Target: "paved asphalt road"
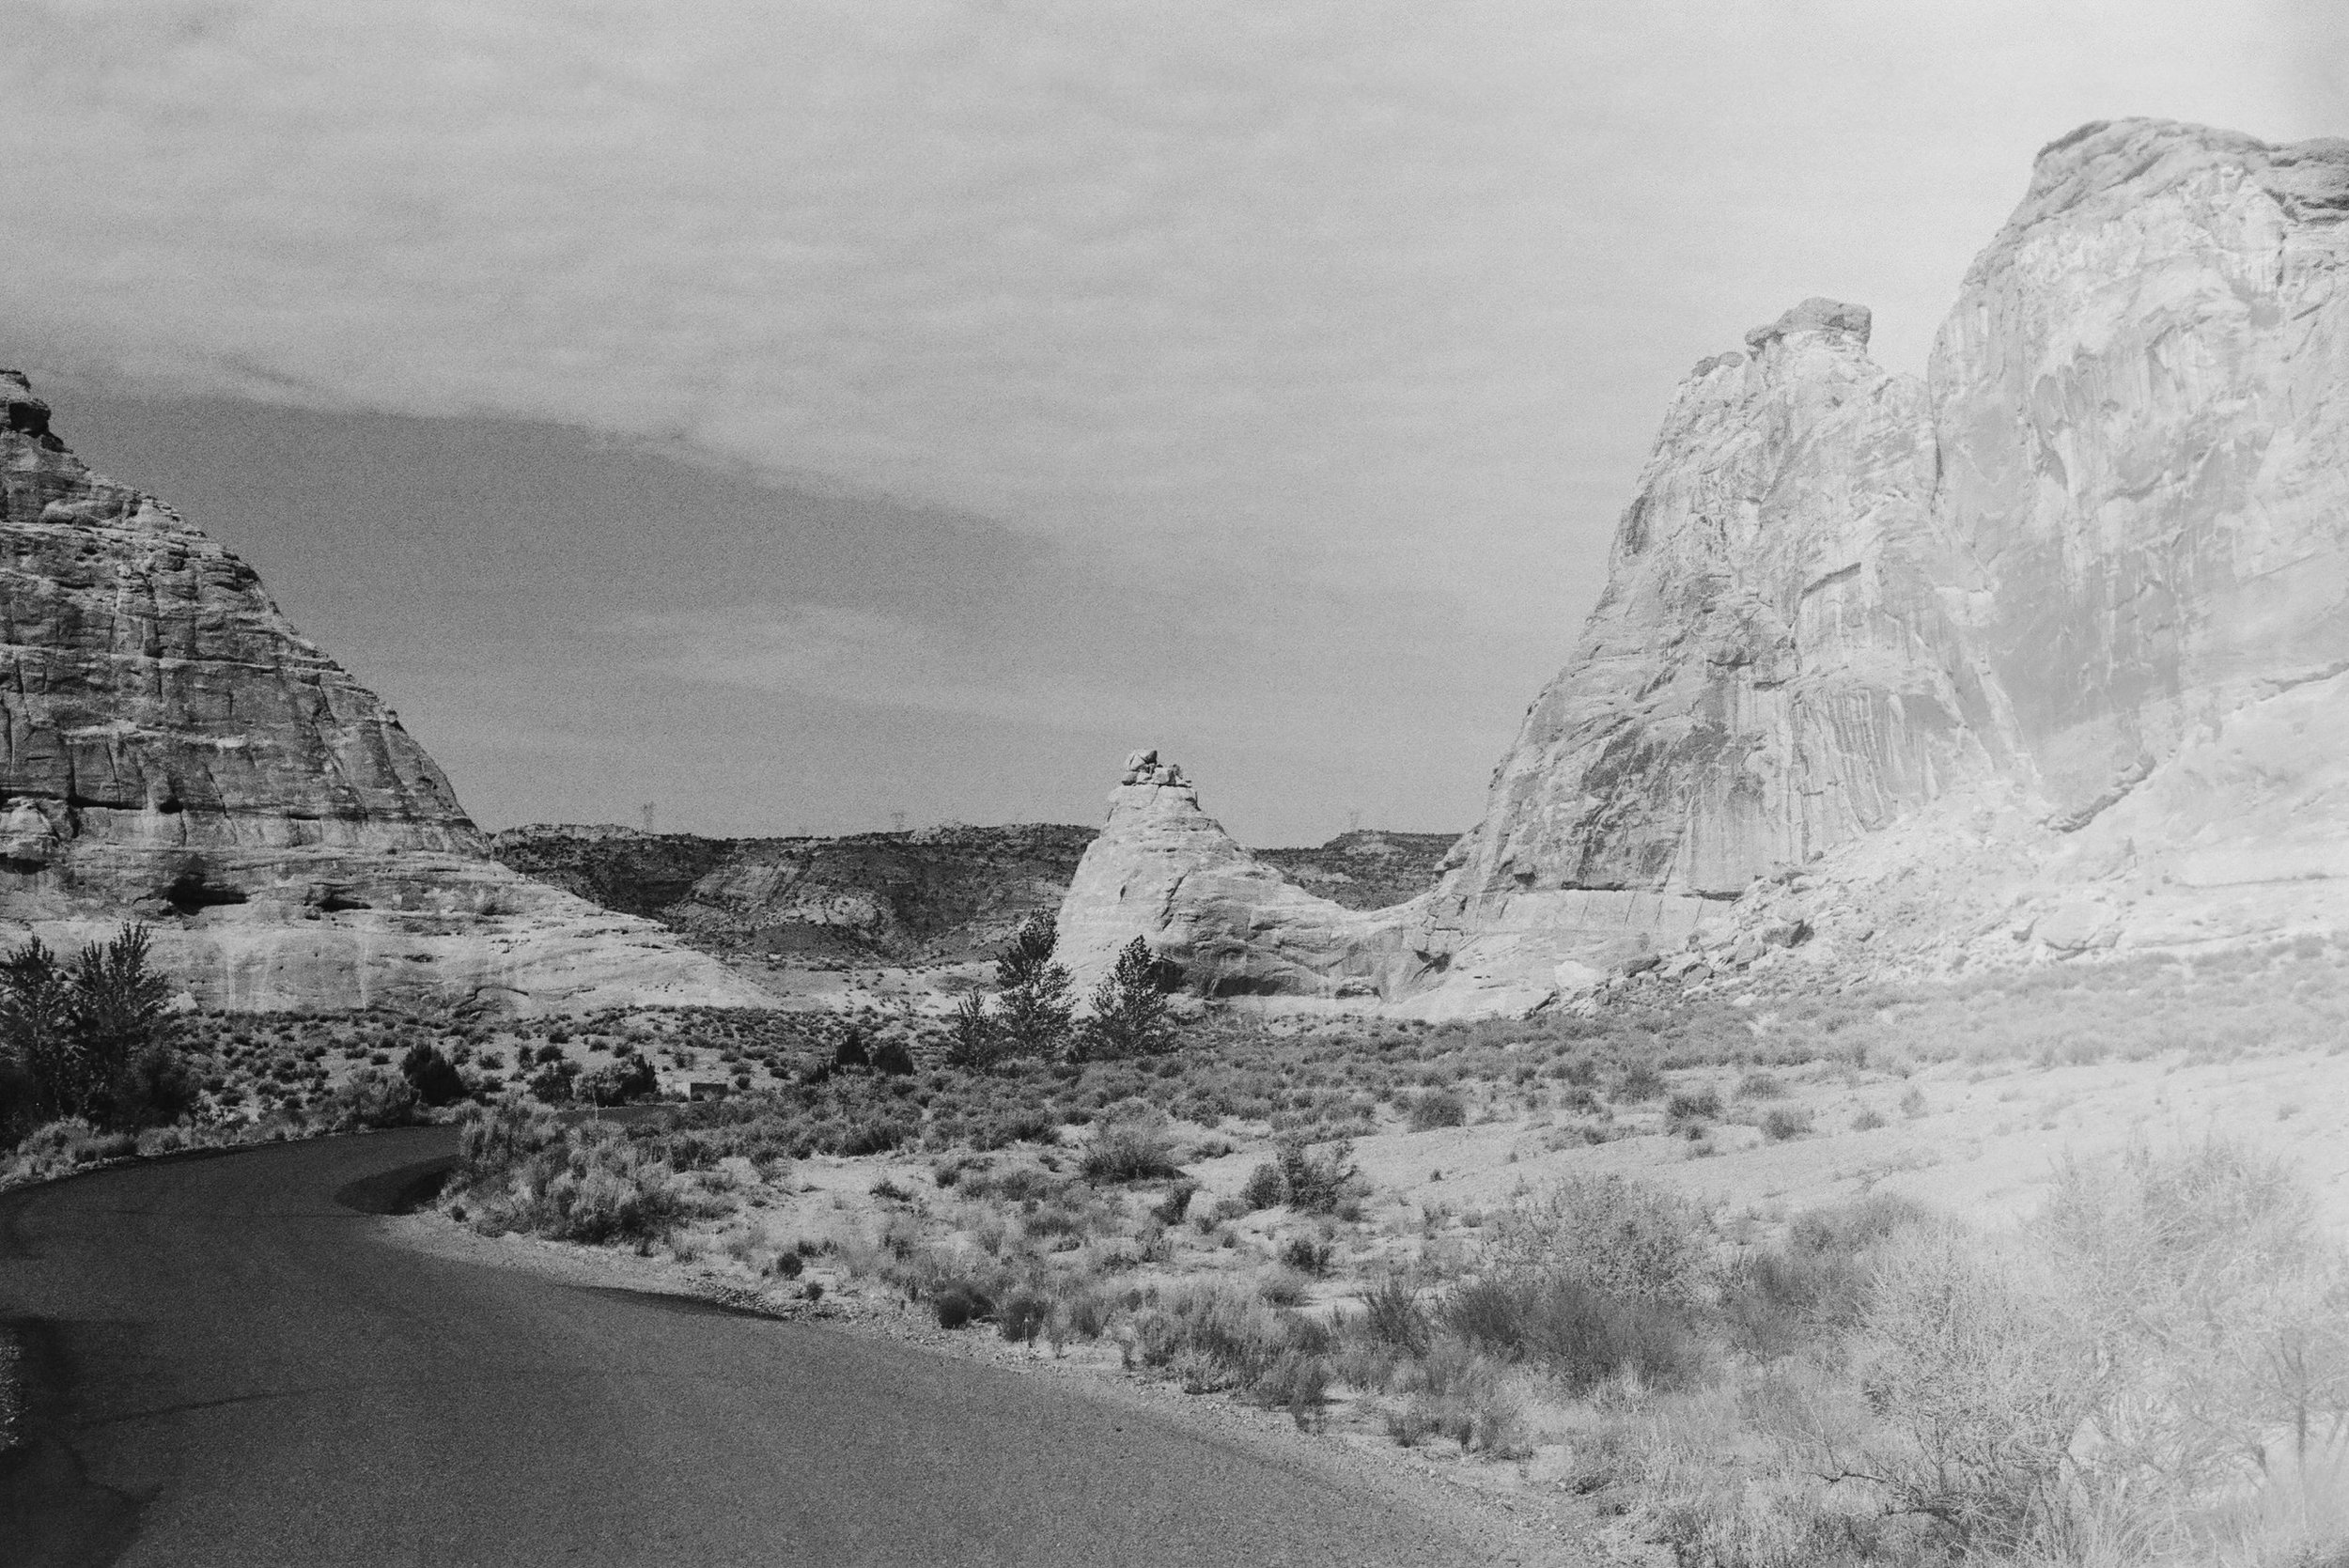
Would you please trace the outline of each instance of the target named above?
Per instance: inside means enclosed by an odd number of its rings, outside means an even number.
[[[31,1442],[0,1458],[0,1564],[995,1564],[1431,1563],[1467,1554],[1397,1500],[1018,1374],[827,1330],[424,1255],[391,1245],[362,1212],[452,1150],[448,1129],[420,1129],[125,1167],[0,1197],[0,1315],[16,1334],[31,1381]]]

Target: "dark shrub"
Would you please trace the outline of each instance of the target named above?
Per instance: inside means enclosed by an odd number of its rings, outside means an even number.
[[[934,1288],[930,1293],[930,1304],[939,1326],[945,1329],[959,1329],[973,1321],[988,1316],[992,1311],[992,1302],[974,1287],[962,1281],[948,1281]]]
[[[1448,1090],[1439,1089],[1429,1091],[1415,1097],[1409,1108],[1408,1126],[1410,1131],[1417,1132],[1465,1126],[1467,1118],[1467,1106],[1457,1094]]]
[[[400,1063],[400,1072],[415,1089],[419,1099],[424,1105],[436,1108],[450,1105],[467,1097],[467,1090],[456,1065],[435,1047],[428,1043],[418,1043],[405,1053]]]
[[[1317,1278],[1326,1274],[1330,1268],[1333,1249],[1330,1243],[1309,1235],[1296,1235],[1284,1242],[1279,1253],[1280,1261],[1288,1267],[1305,1275]]]
[[[139,1050],[122,1072],[115,1095],[115,1120],[128,1126],[167,1125],[194,1111],[201,1101],[202,1081],[179,1052],[158,1042]]]
[[[871,1064],[879,1073],[890,1076],[906,1076],[913,1074],[917,1070],[916,1063],[910,1048],[901,1039],[890,1038],[882,1041],[872,1050]]]
[[[1050,1301],[1040,1294],[1023,1288],[1012,1292],[998,1307],[996,1312],[999,1332],[1004,1340],[1019,1343],[1032,1343],[1042,1331],[1050,1314]]]
[[[577,1063],[559,1057],[544,1064],[530,1078],[528,1087],[532,1095],[541,1101],[550,1104],[567,1103],[573,1097],[573,1084],[578,1073]]]
[[[1150,1209],[1151,1216],[1162,1225],[1179,1225],[1186,1217],[1191,1201],[1199,1189],[1196,1183],[1186,1180],[1173,1187],[1161,1201]]]
[[[658,1093],[657,1074],[651,1063],[641,1057],[633,1057],[593,1070],[580,1078],[576,1090],[579,1097],[599,1106],[613,1106],[650,1097]]]
[[[1760,1127],[1768,1141],[1793,1141],[1807,1135],[1812,1129],[1812,1114],[1808,1110],[1786,1106],[1774,1106],[1766,1112]]]
[[[832,1065],[836,1069],[868,1068],[874,1065],[861,1028],[851,1025],[844,1033],[836,1044]]]
[[[804,1261],[797,1251],[786,1251],[777,1257],[772,1265],[772,1273],[786,1281],[799,1278],[804,1270]]]

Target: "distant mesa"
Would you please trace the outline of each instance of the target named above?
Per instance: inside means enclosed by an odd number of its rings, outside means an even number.
[[[1696,976],[1762,965],[1852,962],[1906,973],[2259,939],[2349,921],[2349,140],[2273,147],[2233,132],[2142,118],[2089,125],[2043,150],[2021,205],[1968,271],[1921,380],[1872,364],[1864,307],[1809,299],[1683,380],[1615,534],[1607,586],[1564,668],[1537,699],[1495,774],[1484,819],[1450,854],[1438,888],[1372,919],[1284,892],[1196,809],[1196,792],[1122,788],[1063,908],[1088,963],[1139,933],[1192,964],[1199,986],[1433,1014],[1523,1011],[1638,971]]]
[[[335,1008],[381,1002],[538,1011],[654,1003],[765,1003],[764,994],[648,923],[621,918],[498,865],[439,768],[381,701],[283,618],[251,568],[151,496],[96,475],[49,429],[49,410],[21,373],[0,370],[0,713],[8,744],[0,761],[0,939],[36,932],[57,947],[80,942],[133,917],[155,925],[157,957],[206,1004],[244,1008]]]

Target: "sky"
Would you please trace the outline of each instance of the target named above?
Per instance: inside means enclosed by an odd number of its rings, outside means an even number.
[[[1116,0],[488,0],[358,8],[288,0],[0,0],[0,360],[33,373],[64,437],[103,472],[154,490],[257,566],[293,621],[387,697],[484,824],[638,818],[707,833],[833,831],[941,821],[1095,820],[1126,750],[1157,744],[1201,781],[1206,804],[1249,844],[1315,843],[1348,825],[1464,830],[1527,704],[1563,660],[1602,582],[1607,544],[1673,384],[1691,364],[1814,293],[1870,304],[1880,363],[1917,371],[1965,269],[2023,192],[2034,149],[2089,118],[2164,115],[2285,140],[2349,132],[2349,8],[2294,0],[1461,0],[1130,4]]]

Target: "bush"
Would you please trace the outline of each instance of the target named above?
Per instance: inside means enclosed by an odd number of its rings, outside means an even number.
[[[616,1106],[653,1096],[658,1093],[657,1072],[649,1060],[637,1056],[590,1070],[580,1077],[574,1089],[578,1097],[597,1106]]]
[[[1244,1183],[1239,1197],[1247,1211],[1252,1212],[1278,1205],[1286,1202],[1288,1193],[1287,1186],[1279,1163],[1265,1163],[1256,1167]]]
[[[1006,1296],[996,1311],[998,1331],[1005,1341],[1032,1343],[1044,1328],[1051,1312],[1049,1297],[1022,1287]]]
[[[1652,1302],[1613,1295],[1588,1280],[1568,1272],[1491,1278],[1459,1287],[1443,1306],[1442,1323],[1468,1343],[1501,1355],[1534,1358],[1557,1375],[1571,1393],[1583,1394],[1618,1373],[1635,1374],[1643,1387],[1662,1391],[1692,1386],[1703,1369],[1702,1347],[1688,1323]]]
[[[1492,1222],[1486,1258],[1496,1274],[1563,1276],[1581,1280],[1609,1296],[1680,1308],[1693,1307],[1710,1296],[1715,1276],[1709,1219],[1677,1195],[1648,1184],[1611,1175],[1567,1177],[1516,1201]]]
[[[975,991],[965,994],[957,1005],[950,1027],[944,1059],[950,1065],[969,1071],[987,1071],[1003,1057],[1005,1042],[994,1017],[988,1014],[984,997]]]
[[[319,1110],[329,1130],[345,1131],[402,1126],[413,1121],[420,1098],[414,1083],[405,1075],[372,1066],[362,1066],[326,1097]]]
[[[1430,1090],[1415,1097],[1409,1107],[1408,1126],[1414,1133],[1464,1126],[1467,1119],[1467,1106],[1459,1095],[1451,1090]]]
[[[1310,1154],[1308,1146],[1300,1141],[1283,1142],[1278,1151],[1279,1168],[1288,1204],[1299,1213],[1330,1213],[1336,1210],[1358,1172],[1349,1162],[1352,1146],[1350,1141],[1340,1140],[1318,1160]]]
[[[1655,1064],[1642,1059],[1626,1064],[1617,1077],[1614,1097],[1629,1103],[1639,1103],[1658,1098],[1666,1093],[1666,1080]]]
[[[832,1064],[836,1070],[870,1068],[873,1063],[862,1029],[851,1024],[842,1034],[835,1045]]]
[[[1159,1203],[1152,1206],[1149,1214],[1161,1225],[1172,1226],[1180,1224],[1186,1217],[1190,1203],[1199,1189],[1197,1183],[1185,1179],[1173,1187]]]
[[[992,1312],[993,1305],[988,1296],[967,1282],[953,1281],[933,1287],[929,1293],[929,1301],[938,1325],[942,1329],[959,1329],[973,1321],[985,1318]]]
[[[1081,1158],[1080,1172],[1085,1180],[1099,1185],[1180,1176],[1180,1168],[1174,1162],[1172,1143],[1159,1131],[1137,1124],[1122,1122],[1105,1126],[1098,1130]]]
[[[1297,1235],[1289,1238],[1280,1250],[1279,1258],[1283,1266],[1309,1277],[1320,1278],[1329,1272],[1333,1253],[1332,1244],[1310,1235]]]
[[[450,1105],[467,1097],[468,1091],[455,1064],[429,1043],[418,1043],[406,1052],[400,1063],[400,1073],[414,1088],[418,1098],[424,1105],[436,1108]]]
[[[1772,1142],[1794,1141],[1810,1134],[1812,1125],[1812,1113],[1806,1109],[1785,1106],[1774,1106],[1766,1111],[1760,1126],[1766,1139]]]
[[[1377,1342],[1414,1357],[1424,1352],[1429,1343],[1430,1324],[1414,1293],[1394,1277],[1388,1276],[1363,1296],[1366,1311],[1362,1321],[1365,1331]]]
[[[885,1076],[908,1076],[916,1072],[916,1063],[910,1050],[904,1041],[894,1037],[881,1041],[871,1052],[871,1064],[876,1071]]]

